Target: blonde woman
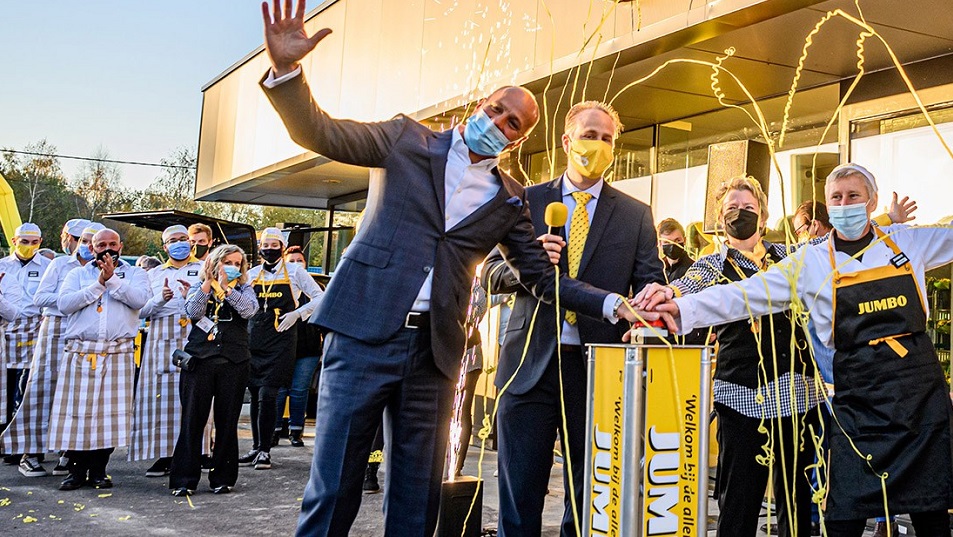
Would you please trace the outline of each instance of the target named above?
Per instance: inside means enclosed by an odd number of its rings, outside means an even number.
[[[812,424],[817,429],[818,416],[814,410],[822,396],[813,384],[814,365],[808,353],[803,330],[792,321],[788,312],[745,319],[714,327],[720,345],[714,388],[714,402],[719,421],[717,437],[719,449],[717,498],[721,509],[717,536],[752,537],[756,535],[763,496],[768,481],[769,467],[758,462],[765,454],[763,446],[770,445],[777,502],[778,535],[807,535],[810,529],[811,513],[811,490],[803,468],[814,460],[813,452],[797,449],[803,428]],[[717,219],[726,234],[725,244],[711,254],[698,259],[683,277],[671,282],[670,287],[677,296],[695,293],[710,287],[743,281],[787,257],[790,248],[764,240],[763,233],[767,219],[767,198],[757,181],[749,177],[737,177],[723,184],[716,197],[719,201]]]
[[[200,479],[203,431],[214,399],[215,443],[212,468],[209,474],[210,489],[216,494],[229,493],[234,486],[238,475],[238,448],[237,425],[249,372],[249,360],[247,320],[259,309],[254,291],[247,281],[248,264],[243,251],[235,245],[221,245],[212,252],[203,264],[201,284],[192,288],[186,300],[185,310],[193,326],[184,350],[191,356],[195,366],[182,369],[180,379],[182,411],[182,428],[175,446],[170,476],[170,487],[174,496],[188,496],[194,492]]]

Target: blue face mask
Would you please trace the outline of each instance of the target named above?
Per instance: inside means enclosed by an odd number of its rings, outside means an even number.
[[[171,258],[177,261],[181,261],[189,258],[192,250],[191,244],[187,241],[180,241],[168,245],[167,248],[169,254]]]
[[[82,243],[78,245],[77,252],[80,258],[85,261],[90,261],[94,259],[95,255],[90,248],[88,244],[82,244]]]
[[[482,156],[497,157],[510,142],[482,109],[476,112],[466,123],[463,136],[467,146],[472,152]]]
[[[235,280],[241,276],[241,272],[239,268],[229,265],[224,265],[224,271],[229,282]]]
[[[856,204],[841,206],[828,205],[829,220],[834,229],[841,233],[848,240],[856,240],[862,237],[869,221],[869,216],[867,212],[867,203],[864,202]]]

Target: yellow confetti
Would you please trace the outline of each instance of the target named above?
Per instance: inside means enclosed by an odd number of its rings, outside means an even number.
[[[120,517],[116,520],[121,521],[128,521],[131,517],[131,515],[125,515],[127,516]]]
[[[85,505],[77,503],[75,503],[73,504],[74,508],[74,511],[78,512],[83,510],[84,508],[85,510]]]
[[[98,515],[98,513],[92,513],[88,516],[93,517],[97,517]]]
[[[2,498],[4,499],[0,499],[0,507],[3,507],[11,505],[11,502],[9,498]]]
[[[27,494],[28,495],[32,495],[33,493],[32,491],[28,491]]]
[[[6,487],[0,487],[0,491],[9,491],[12,490]]]
[[[296,497],[296,501],[302,501],[303,499],[302,497],[298,497],[297,499]]]
[[[186,496],[188,503],[193,510],[194,508],[194,506],[191,499],[191,496]]]
[[[103,493],[98,495],[99,498],[107,498],[112,496],[112,493]]]
[[[23,523],[30,523],[37,522],[37,519],[31,516],[27,516],[23,519]]]
[[[65,503],[64,500],[58,500],[57,504],[58,503],[59,504],[63,504]]]
[[[35,510],[31,509],[27,511],[30,513],[35,513]]]

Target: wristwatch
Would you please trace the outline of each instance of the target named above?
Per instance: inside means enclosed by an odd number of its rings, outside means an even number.
[[[624,304],[624,298],[620,295],[616,300],[613,307],[613,314],[617,319],[621,319],[619,312],[620,307]]]

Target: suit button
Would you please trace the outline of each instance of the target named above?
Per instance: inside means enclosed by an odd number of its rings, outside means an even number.
[[[425,273],[429,273],[431,271],[432,267],[430,266],[425,266],[424,265],[423,270]]]

